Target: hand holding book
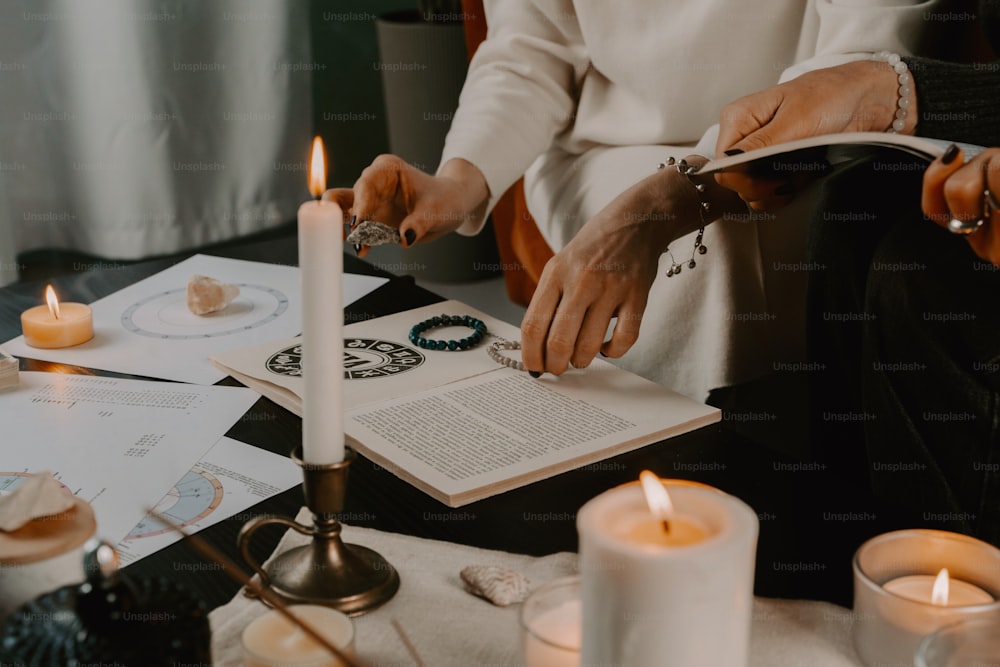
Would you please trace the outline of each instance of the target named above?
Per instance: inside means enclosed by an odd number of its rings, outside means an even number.
[[[964,235],[973,251],[981,258],[1000,267],[1000,217],[998,199],[1000,186],[1000,148],[985,149],[966,163],[961,148],[953,144],[945,153],[928,167],[924,176],[921,202],[924,213],[937,224],[955,233]]]
[[[897,122],[902,134],[913,134],[917,116],[910,76],[902,63],[900,74],[886,63],[864,60],[805,73],[793,80],[743,97],[727,105],[721,113],[720,132],[716,147],[716,155],[732,155],[821,135],[858,132],[885,132]],[[807,184],[827,171],[821,170],[799,170],[783,173],[774,169],[768,174],[737,171],[716,175],[718,183],[737,192],[754,210],[772,210],[784,206]]]

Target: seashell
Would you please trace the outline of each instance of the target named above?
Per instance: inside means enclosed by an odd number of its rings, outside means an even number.
[[[204,315],[224,309],[239,295],[240,291],[236,285],[224,283],[208,276],[194,275],[188,281],[186,292],[186,299],[189,310],[196,315]]]
[[[401,244],[399,229],[373,220],[366,220],[359,223],[349,234],[346,239],[348,243],[372,246],[391,244]]]
[[[460,575],[467,591],[475,595],[485,598],[497,606],[503,607],[515,603],[523,601],[529,592],[529,583],[527,578],[519,572],[495,566],[477,565],[470,565],[461,570]]]

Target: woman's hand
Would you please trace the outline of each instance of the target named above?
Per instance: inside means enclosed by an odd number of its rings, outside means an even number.
[[[621,357],[637,339],[650,288],[656,276],[659,258],[673,240],[700,227],[699,195],[687,178],[671,167],[644,179],[617,197],[583,226],[576,236],[547,263],[521,325],[523,363],[534,374],[548,371],[559,376],[571,365],[580,368],[588,366],[599,351],[607,357]],[[705,177],[706,195],[713,203],[713,218],[726,211],[746,210],[736,196]],[[606,342],[604,338],[612,318],[617,318],[612,338]],[[705,161],[697,157],[690,160],[696,167]]]
[[[922,205],[924,213],[934,222],[947,229],[953,219],[966,223],[974,223],[982,219],[983,224],[964,236],[978,257],[1000,267],[1000,214],[996,207],[1000,193],[1000,148],[988,148],[964,165],[961,149],[953,145],[927,168],[923,178]]]
[[[731,154],[824,134],[867,131],[885,132],[895,119],[899,85],[896,72],[884,62],[865,60],[808,72],[790,81],[741,98],[723,107],[720,120],[720,132],[716,148],[716,155]],[[715,175],[718,183],[735,191],[755,210],[772,210],[786,205],[804,185],[811,181],[815,173],[799,172],[760,177],[743,172],[728,172]],[[907,117],[908,123],[903,133],[912,133],[917,115],[916,106],[912,104]]]
[[[337,202],[354,223],[364,220],[374,220],[399,228],[404,247],[409,247],[418,242],[431,241],[457,229],[464,221],[483,218],[489,197],[489,191],[482,173],[472,163],[459,159],[449,160],[437,175],[430,175],[410,165],[396,155],[380,155],[366,168],[351,189],[342,188],[328,190],[323,196],[324,200]],[[356,248],[361,256],[368,248]]]

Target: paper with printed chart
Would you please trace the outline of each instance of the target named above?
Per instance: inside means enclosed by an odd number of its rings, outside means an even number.
[[[6,351],[17,356],[148,377],[207,385],[220,381],[225,375],[209,363],[209,357],[217,353],[296,335],[301,331],[300,271],[296,267],[201,255],[195,255],[167,269],[92,303],[95,337],[87,343],[63,349],[40,349],[27,346],[22,335],[4,344]],[[222,310],[204,315],[194,315],[186,305],[187,281],[194,275],[204,275],[239,287],[240,294]],[[387,282],[387,278],[345,274],[343,283],[344,305],[348,305]]]
[[[356,450],[444,503],[456,507],[720,421],[721,412],[598,359],[585,369],[573,369],[560,377],[549,375],[534,380],[527,373],[500,366],[486,354],[487,345],[496,340],[519,340],[519,329],[453,300],[346,326],[344,343],[346,436]],[[302,373],[309,365],[297,338],[219,355],[212,360],[239,380],[301,416]],[[419,349],[406,338],[412,325],[441,314],[475,316],[487,323],[490,334],[478,347],[463,352]],[[451,340],[470,334],[460,326],[426,330],[424,337]],[[518,355],[515,349],[502,354]]]
[[[4,424],[3,453],[0,465],[0,492],[12,491],[26,475],[48,470],[71,492],[89,502],[96,512],[99,535],[115,543],[124,538],[159,500],[179,481],[259,398],[257,392],[241,387],[218,387],[54,373],[21,372],[19,386],[0,393],[0,423]]]
[[[262,501],[297,485],[302,481],[302,470],[287,456],[281,456],[248,444],[224,437],[196,464],[178,480],[166,495],[153,507],[154,511],[172,521],[189,533],[194,533],[244,511]],[[174,530],[150,516],[145,516],[116,547],[123,564],[129,565],[183,538]]]

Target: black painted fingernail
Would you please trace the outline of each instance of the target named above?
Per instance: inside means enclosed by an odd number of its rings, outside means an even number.
[[[412,229],[408,229],[404,234],[405,239],[408,247],[414,244],[416,237],[416,232]]]
[[[958,154],[960,149],[957,145],[953,143],[946,150],[941,157],[941,163],[947,165],[954,161]]]
[[[354,250],[357,255],[359,255],[363,246],[360,244],[354,244]]]
[[[741,149],[737,148],[734,148],[724,151],[724,154],[728,156],[738,155],[743,153],[745,152]]]
[[[606,354],[602,351],[599,351],[600,356],[604,358],[608,358]]]
[[[350,229],[354,230],[353,229],[355,226],[357,221],[357,217],[356,215],[352,215],[352,216],[349,223]]]
[[[529,375],[533,378],[540,378],[542,374],[541,372],[531,371],[529,371]]]
[[[790,184],[784,184],[775,189],[774,192],[775,195],[780,196],[790,195],[795,192],[795,188]]]

